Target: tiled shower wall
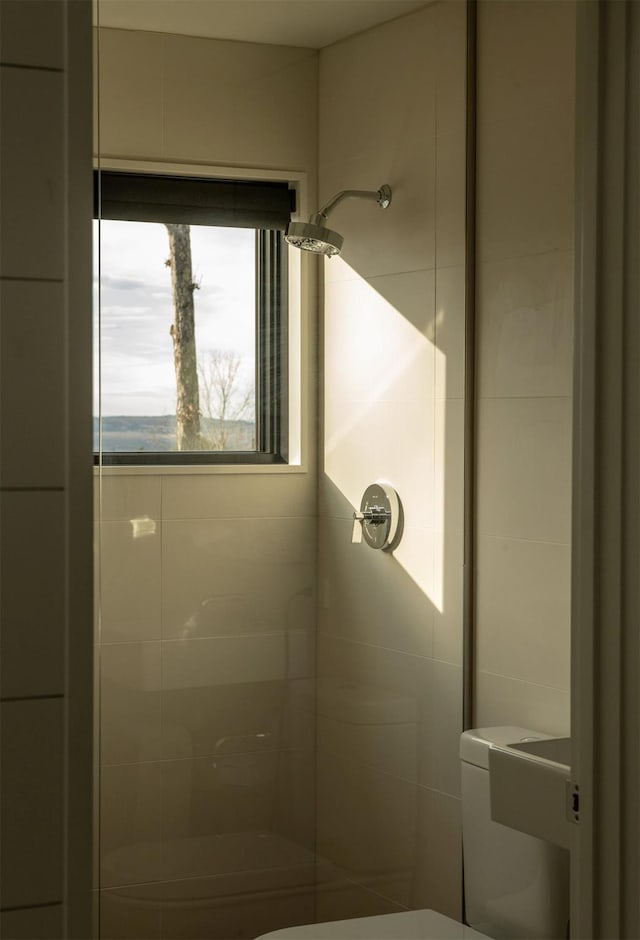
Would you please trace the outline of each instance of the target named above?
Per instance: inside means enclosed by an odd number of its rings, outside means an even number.
[[[91,664],[91,502],[90,329],[85,315],[90,305],[90,71],[91,5],[56,0],[27,3],[6,0],[0,4],[0,130],[2,157],[0,164],[0,616],[0,936],[8,939],[86,937],[90,929],[90,898]]]
[[[311,276],[304,278],[302,342],[304,467],[198,473],[105,471],[96,499],[100,595],[100,859],[96,858],[95,884],[101,885],[100,936],[142,938],[250,937],[284,924],[313,921],[314,841],[314,654],[316,521],[314,329],[307,312],[316,287]],[[162,163],[197,163],[295,171],[308,174],[309,198],[315,201],[317,54],[311,50],[106,29],[100,30],[100,76],[96,134],[101,156]]]
[[[465,151],[466,5],[443,1],[320,51],[320,145],[319,180],[321,201],[344,188],[375,189],[387,182],[393,189],[392,205],[385,211],[370,203],[351,200],[335,210],[335,227],[346,236],[342,257],[325,261],[323,389],[324,425],[320,528],[318,685],[318,853],[331,866],[319,869],[318,920],[427,906],[459,919],[461,915],[460,789],[457,752],[462,716],[463,406],[464,376]],[[351,543],[353,514],[367,485],[382,478],[396,487],[404,507],[404,535],[393,555]]]
[[[478,9],[478,105],[477,320],[478,324],[477,657],[476,724],[516,724],[559,736],[569,732],[570,646],[570,571],[573,283],[575,5],[570,2],[481,2]]]

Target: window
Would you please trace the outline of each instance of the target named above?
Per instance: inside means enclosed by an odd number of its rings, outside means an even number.
[[[292,210],[292,194],[286,183],[213,180],[108,172],[95,173],[95,225],[94,386],[94,450],[105,465],[243,463],[281,463],[287,461],[287,253],[283,235]]]

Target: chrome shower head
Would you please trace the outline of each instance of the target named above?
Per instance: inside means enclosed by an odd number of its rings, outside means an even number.
[[[390,205],[392,193],[389,186],[385,185],[376,191],[345,190],[339,193],[334,197],[317,213],[311,216],[309,222],[290,222],[285,239],[294,247],[330,257],[340,254],[343,243],[343,237],[338,233],[326,227],[326,220],[329,213],[345,198],[361,198],[376,201],[379,206],[386,209]]]
[[[323,226],[324,217],[317,215],[311,218],[309,222],[291,222],[288,228],[286,239],[288,243],[297,248],[331,257],[340,253],[343,243],[343,237],[338,233]],[[315,222],[319,217],[321,222]]]

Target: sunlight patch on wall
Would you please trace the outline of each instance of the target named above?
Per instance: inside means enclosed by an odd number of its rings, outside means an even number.
[[[405,513],[405,534],[393,557],[440,611],[443,605],[444,555],[445,422],[441,418],[443,407],[436,408],[436,373],[441,388],[446,364],[444,353],[436,349],[434,298],[428,291],[420,297],[420,283],[413,273],[364,279],[358,275],[341,259],[333,259],[330,277],[325,281],[325,472],[353,508],[358,508],[366,485],[384,479],[397,488]],[[354,546],[353,551],[365,550],[360,546]]]

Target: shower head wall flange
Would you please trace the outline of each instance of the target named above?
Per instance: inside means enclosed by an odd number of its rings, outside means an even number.
[[[326,227],[327,216],[339,203],[348,198],[357,198],[375,201],[381,208],[385,209],[389,206],[392,196],[391,188],[386,184],[375,191],[351,190],[341,191],[328,202],[316,213],[311,216],[308,222],[291,222],[287,231],[286,238],[287,242],[295,247],[331,257],[340,253],[343,243],[343,237],[338,233]]]

